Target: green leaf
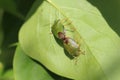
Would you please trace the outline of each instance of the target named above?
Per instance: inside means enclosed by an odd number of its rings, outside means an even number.
[[[113,0],[115,1],[111,0],[110,1],[104,0],[88,0],[88,1],[98,8],[104,17],[105,19],[113,30],[115,30],[120,37],[120,14],[119,16],[120,12],[120,0]]]
[[[14,64],[13,62],[14,66],[13,64],[14,70],[15,80],[39,80],[37,79],[42,80],[54,80],[52,78],[43,67],[32,60],[30,59],[31,58],[26,55],[25,54],[22,49],[18,46],[15,53],[14,60]]]
[[[13,69],[8,69],[10,70],[6,70],[8,71],[4,73],[3,78],[2,80],[14,80]]]
[[[11,69],[10,69],[6,71],[4,69],[4,64],[3,66],[2,62],[0,62],[0,80],[14,80],[13,70]]]
[[[1,61],[0,64],[0,77],[1,77],[3,73],[4,67]]]
[[[41,63],[50,70],[55,73],[65,77],[78,80],[119,80],[120,78],[119,76],[120,72],[120,66],[119,62],[120,58],[120,48],[119,50],[120,44],[120,39],[116,33],[111,29],[103,18],[99,11],[85,0],[73,0],[75,1],[69,0],[63,0],[65,1],[57,0],[45,0],[39,7],[29,20],[23,25],[20,31],[19,36],[20,45],[23,50],[28,55]],[[62,19],[66,19],[64,18],[69,18],[69,20],[71,20],[74,27],[78,33],[76,36],[80,36],[81,38],[80,42],[81,44],[81,48],[85,53],[85,55],[81,55],[75,59],[71,59],[71,58],[67,56],[67,54],[64,49],[59,43],[59,40],[55,39],[53,35],[51,33],[51,29],[52,25],[54,25],[55,20]]]

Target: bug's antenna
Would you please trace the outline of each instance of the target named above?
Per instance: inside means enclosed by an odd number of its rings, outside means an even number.
[[[74,31],[74,30],[65,29],[65,31],[75,32]]]

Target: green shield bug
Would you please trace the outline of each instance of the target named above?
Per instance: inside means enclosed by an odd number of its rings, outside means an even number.
[[[78,34],[80,33],[76,33],[78,32],[73,30],[75,30],[73,24],[72,26],[71,22],[65,19],[62,20],[57,20],[56,22],[52,27],[52,31],[53,35],[62,41],[64,49],[72,56],[75,58],[76,57],[78,57],[81,53],[85,54],[80,50],[80,41],[79,43],[80,39]]]

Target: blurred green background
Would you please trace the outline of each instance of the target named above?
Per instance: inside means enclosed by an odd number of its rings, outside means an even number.
[[[27,15],[29,11],[32,7],[33,3],[37,1],[38,0],[0,0],[0,80],[9,80],[14,78],[13,76],[12,67],[13,69],[12,63],[13,65],[13,58],[15,50],[15,47],[10,47],[11,44],[18,42],[18,33],[21,26],[25,21]],[[116,33],[120,36],[120,0],[88,0],[92,5],[98,8],[103,16],[107,22]],[[39,5],[36,5],[36,9],[37,7]]]

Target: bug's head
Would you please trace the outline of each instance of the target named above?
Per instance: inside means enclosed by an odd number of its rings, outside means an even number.
[[[64,40],[65,38],[65,34],[62,32],[58,32],[58,35],[59,39]]]

